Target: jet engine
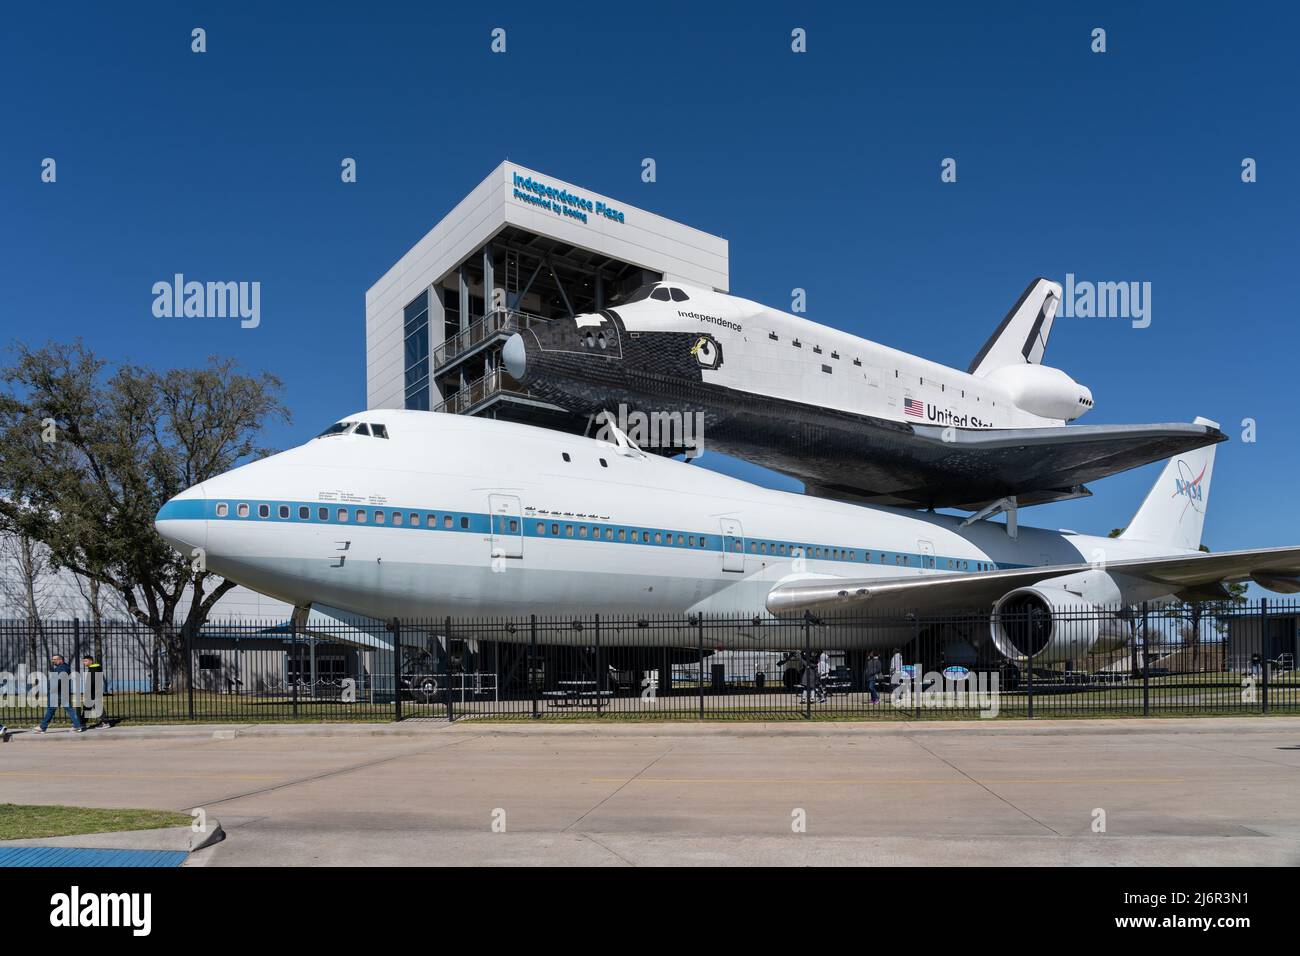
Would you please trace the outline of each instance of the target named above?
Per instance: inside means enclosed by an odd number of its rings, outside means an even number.
[[[1073,380],[1068,374],[1056,368],[1034,364],[1006,365],[988,374],[987,380],[1005,388],[1011,401],[1024,411],[1046,418],[1070,421],[1078,418],[1093,406],[1091,390]]]
[[[1132,622],[1120,613],[1106,610],[1053,582],[1016,589],[1003,596],[993,607],[991,619],[991,636],[999,652],[1012,661],[1046,664],[1080,659],[1090,654],[1105,653],[1123,648],[1129,643],[1132,632]]]

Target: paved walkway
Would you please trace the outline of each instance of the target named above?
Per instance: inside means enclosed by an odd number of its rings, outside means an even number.
[[[200,806],[221,820],[228,839],[191,856],[190,864],[692,864],[1191,864],[1298,865],[1300,857],[1300,719],[1235,719],[867,724],[518,724],[419,722],[398,725],[222,727],[122,728],[88,734],[17,738],[3,750],[0,789],[11,802],[187,809]]]

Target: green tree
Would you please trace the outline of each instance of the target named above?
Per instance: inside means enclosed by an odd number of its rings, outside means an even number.
[[[172,496],[243,461],[271,454],[257,443],[263,427],[273,420],[288,421],[288,412],[279,400],[280,380],[271,374],[245,375],[231,359],[210,358],[206,367],[161,372],[130,363],[111,368],[79,342],[32,348],[16,344],[13,363],[0,372],[0,526],[45,544],[54,565],[95,581],[119,595],[131,615],[151,630],[156,646],[164,648],[174,682],[185,680],[183,642],[200,628],[218,600],[236,585],[207,571],[199,555],[179,555],[158,536],[152,523],[159,508]]]

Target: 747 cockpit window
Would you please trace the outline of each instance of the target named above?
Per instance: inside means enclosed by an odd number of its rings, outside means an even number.
[[[319,433],[316,437],[323,437],[333,435],[341,434],[346,432],[356,424],[355,422],[337,422]]]
[[[389,436],[385,425],[375,423],[339,422],[330,426],[315,437],[323,437],[344,434],[351,434],[388,439]]]

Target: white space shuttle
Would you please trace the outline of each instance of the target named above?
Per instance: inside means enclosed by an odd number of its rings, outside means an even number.
[[[1031,283],[964,372],[741,298],[667,281],[646,286],[609,308],[572,319],[529,323],[507,342],[502,355],[508,371],[533,393],[572,411],[593,414],[625,406],[647,413],[703,413],[705,446],[746,459],[802,480],[813,495],[889,504],[978,510],[994,504],[1023,506],[1090,494],[1084,483],[1224,440],[1220,430],[1204,423],[1065,427],[1093,408],[1093,393],[1061,370],[1042,364],[1062,290],[1057,283],[1040,278]]]
[[[670,615],[744,613],[756,626],[732,632],[730,648],[763,646],[762,623],[777,616],[859,609],[992,609],[988,637],[1008,658],[1048,662],[1086,648],[1101,649],[1116,638],[1098,615],[1066,625],[1067,610],[1222,593],[1222,582],[1251,579],[1275,591],[1300,591],[1300,547],[1207,554],[1198,551],[1212,477],[1213,445],[1177,456],[1168,463],[1123,535],[1118,539],[1025,527],[1014,537],[999,523],[779,492],[638,450],[622,437],[606,442],[511,423],[435,413],[385,410],[356,413],[305,444],[205,481],[168,502],[156,516],[157,531],[185,555],[202,548],[209,570],[298,607],[379,619],[486,615]],[[838,635],[846,649],[897,639],[878,627]],[[630,630],[620,638],[627,644],[663,642],[660,632]],[[547,641],[586,642],[585,635],[548,632]]]

